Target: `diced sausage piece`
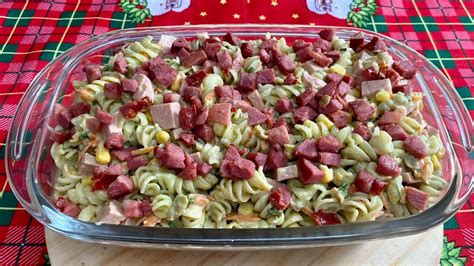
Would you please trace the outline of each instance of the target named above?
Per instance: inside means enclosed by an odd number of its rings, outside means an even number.
[[[328,213],[321,211],[323,210],[318,210],[320,211],[310,213],[310,216],[314,221],[316,225],[320,226],[323,225],[328,225],[341,224],[341,222],[337,215],[333,213]]]
[[[315,184],[320,183],[324,176],[324,173],[315,165],[308,160],[304,159],[299,159],[297,162],[298,176],[298,180],[304,184]]]
[[[178,56],[180,60],[180,62],[182,62],[187,59],[190,55],[190,52],[183,48],[179,50],[178,55]]]
[[[316,141],[316,144],[318,151],[337,153],[343,148],[343,144],[335,137],[331,135],[327,135],[320,138]]]
[[[133,192],[134,188],[133,182],[132,181],[129,177],[124,175],[119,175],[116,180],[111,183],[107,189],[107,194],[110,200],[111,199],[115,199],[120,198]]]
[[[114,122],[114,116],[111,115],[111,114],[100,109],[97,109],[97,111],[96,116],[99,121],[104,124],[109,125],[113,124]]]
[[[340,165],[341,155],[339,154],[327,152],[318,152],[317,159],[317,161],[323,164],[336,167]]]
[[[120,164],[116,164],[109,167],[105,167],[103,166],[99,167],[95,167],[93,173],[93,180],[92,191],[103,190],[107,190],[107,189],[112,182],[116,180],[118,176],[122,175],[122,167]]]
[[[413,78],[416,73],[417,70],[413,63],[409,61],[398,61],[393,63],[393,69],[400,74],[403,78],[408,79],[409,79]]]
[[[121,161],[125,161],[130,157],[132,156],[130,152],[135,149],[131,148],[125,148],[127,149],[119,150],[115,150],[111,151],[112,156]]]
[[[114,124],[110,124],[112,125],[102,125],[102,134],[106,137],[114,133],[122,134],[122,129],[116,125]]]
[[[69,110],[65,109],[66,110],[63,110],[56,115],[56,120],[59,125],[65,129],[67,129],[72,125],[71,122],[72,118],[73,118]]]
[[[179,177],[180,177],[185,180],[193,180],[197,179],[198,174],[197,171],[197,163],[195,162],[186,154],[185,164],[185,168],[179,173]]]
[[[376,169],[377,173],[388,176],[393,176],[393,177],[397,176],[401,173],[401,169],[399,166],[397,161],[393,158],[387,155],[383,155],[379,157],[378,163]]]
[[[342,76],[336,73],[328,73],[325,78],[326,82],[330,83],[331,82],[337,82],[335,83],[339,84],[343,78]]]
[[[335,30],[332,28],[328,28],[330,29],[324,29],[319,32],[320,37],[325,40],[329,41],[333,41],[332,40],[335,34]]]
[[[196,121],[196,125],[202,125],[206,123],[209,113],[209,110],[210,109],[206,108],[197,116]]]
[[[101,70],[99,65],[97,64],[89,64],[84,67],[84,71],[86,74],[87,79],[88,83],[90,83],[95,80],[98,80],[103,77],[102,76]]]
[[[167,93],[163,95],[163,99],[164,103],[179,102],[181,95],[177,93],[171,92],[172,93]]]
[[[212,170],[212,166],[208,164],[204,163],[198,163],[197,166],[197,174],[201,176],[205,176],[211,172]]]
[[[161,155],[161,161],[163,165],[167,168],[172,169],[183,169],[185,166],[185,154],[183,150],[178,146],[172,143],[168,143],[165,148],[162,154]]]
[[[96,221],[99,224],[113,224],[117,225],[121,223],[122,221],[126,220],[127,217],[124,215],[122,207],[118,201],[110,201],[103,207],[98,211]]]
[[[226,153],[224,155],[224,160],[234,160],[240,158],[240,154],[238,149],[232,144],[227,149]]]
[[[273,69],[270,68],[266,68],[268,69],[261,70],[256,73],[256,83],[265,84],[273,84],[275,81],[275,74]]]
[[[324,86],[318,90],[315,96],[318,100],[319,99],[326,95],[330,97],[332,97],[335,93],[338,86],[338,82],[334,81],[329,83],[328,83]]]
[[[278,144],[283,145],[289,143],[289,135],[287,130],[285,126],[281,126],[270,129],[267,131],[268,137],[269,142],[273,144]]]
[[[71,131],[67,130],[66,131],[62,131],[60,132],[56,131],[52,131],[50,137],[51,140],[59,144],[63,144],[66,140],[70,139],[72,136],[73,135]]]
[[[216,65],[217,67],[217,63],[213,61],[209,60],[207,60],[203,63],[202,68],[202,70],[209,74],[213,73],[213,70]]]
[[[361,122],[365,122],[369,120],[375,113],[375,107],[368,102],[367,100],[363,99],[361,100],[356,100],[349,103],[349,105],[352,109],[354,113],[357,120]]]
[[[306,47],[301,49],[296,52],[296,56],[297,56],[299,62],[303,63],[307,61],[311,60],[315,58],[315,53],[310,46],[308,46]]]
[[[177,70],[176,70],[168,65],[166,63],[163,59],[159,57],[155,57],[154,59],[150,60],[148,64],[148,68],[150,72],[150,76],[152,80],[154,80],[164,87],[169,87],[176,78],[178,74]],[[189,58],[185,60],[185,62],[190,59]],[[192,54],[190,57],[191,58]]]
[[[303,93],[296,97],[296,102],[298,106],[306,106],[315,96],[317,92],[311,88],[307,88]]]
[[[320,66],[323,67],[327,67],[333,63],[333,59],[330,58],[321,53],[314,53],[314,62]]]
[[[217,54],[220,50],[221,49],[221,45],[217,42],[206,42],[204,46],[204,50],[206,54],[208,59],[211,60],[216,61],[217,59]]]
[[[127,165],[129,170],[134,170],[142,166],[147,165],[148,161],[143,155],[139,155],[141,156],[137,156],[129,157],[127,160]]]
[[[190,86],[185,86],[182,93],[183,99],[183,100],[189,103],[191,100],[193,96],[195,96],[200,99],[202,96],[202,92],[200,87]]]
[[[400,92],[406,95],[407,95],[411,94],[412,90],[412,86],[409,84],[405,84],[401,85],[394,85],[392,88],[392,90],[394,94]]]
[[[343,75],[342,81],[346,82],[349,86],[352,86],[353,85],[355,80],[354,79],[353,77],[349,75],[345,75],[344,77]]]
[[[289,73],[291,74],[288,74],[284,80],[284,84],[286,85],[290,85],[295,84],[297,80],[296,79],[295,75],[293,73]]]
[[[355,187],[356,185],[357,190],[365,193],[369,193],[371,190],[375,179],[371,174],[367,172],[362,170],[357,175],[354,181]]]
[[[234,112],[238,109],[240,109],[244,112],[246,112],[252,108],[253,108],[251,104],[246,101],[242,100],[237,100],[225,98],[221,98],[219,102],[222,103],[230,103],[232,106],[231,110]]]
[[[373,36],[370,42],[365,45],[360,47],[360,49],[364,49],[369,51],[378,52],[382,52],[387,51],[387,48],[384,42],[376,36]]]
[[[401,122],[402,120],[406,115],[406,110],[403,108],[398,108],[393,111],[387,111],[383,113],[378,122],[378,125],[397,124]]]
[[[407,186],[405,189],[406,197],[409,204],[413,207],[419,210],[423,210],[427,208],[428,204],[429,195],[425,192],[415,188]]]
[[[380,91],[391,91],[391,83],[389,79],[384,79],[380,80],[371,80],[362,82],[361,87],[361,93],[362,97],[366,97],[369,99],[375,96],[376,93]]]
[[[247,111],[248,117],[248,125],[252,126],[254,125],[261,124],[266,122],[268,118],[267,115],[266,115],[257,109],[253,107]]]
[[[208,125],[204,124],[202,125],[196,126],[193,131],[196,136],[202,139],[207,142],[209,142],[213,140],[214,138],[213,128]]]
[[[341,129],[343,128],[352,121],[352,116],[350,113],[340,110],[338,110],[334,112],[329,114],[329,116],[334,123],[337,127],[337,128]]]
[[[179,115],[179,119],[180,127],[184,130],[191,130],[195,127],[196,117],[196,113],[195,108],[191,106],[187,106],[180,109]]]
[[[380,195],[380,193],[384,191],[385,188],[388,184],[385,182],[381,180],[377,179],[376,178],[372,184],[371,191],[370,189],[370,194],[375,195]]]
[[[137,89],[138,88],[138,84],[137,80],[133,79],[122,79],[121,81],[122,91],[126,92],[130,92],[134,93]],[[139,74],[142,75],[144,74]]]
[[[264,166],[267,159],[267,155],[259,152],[251,152],[247,155],[247,159],[251,160],[255,164],[257,168],[261,166]]]
[[[216,86],[214,89],[214,91],[217,97],[222,98],[228,98],[237,100],[241,100],[242,98],[241,93],[236,90],[231,87],[232,86],[227,85],[223,85],[221,86]]]
[[[256,89],[257,82],[256,81],[256,74],[254,73],[242,73],[240,76],[239,86],[242,91],[244,92],[248,92],[252,91]]]
[[[264,49],[275,50],[277,49],[277,40],[273,39],[265,39],[260,46],[260,49]]]
[[[192,86],[199,86],[205,78],[206,78],[207,74],[204,70],[201,70],[185,78],[186,82],[187,85]]]
[[[297,158],[301,158],[313,161],[317,159],[317,149],[316,142],[312,139],[307,139],[297,146],[295,150],[295,155]]]
[[[243,58],[247,58],[253,56],[253,50],[250,44],[246,42],[245,42],[241,44],[241,50],[242,56]]]
[[[80,214],[81,210],[77,205],[62,197],[60,197],[56,202],[56,207],[63,213],[71,217],[75,218]]]
[[[343,105],[336,99],[335,98],[331,99],[327,96],[325,96],[320,100],[319,105],[319,112],[326,115],[343,109]],[[327,99],[330,99],[328,102]]]
[[[239,158],[238,158],[230,165],[231,175],[234,179],[238,179],[238,180],[242,179],[246,179],[247,180],[252,178],[255,172],[255,164],[251,161],[247,159]]]
[[[134,218],[132,219],[144,217],[144,215],[143,211],[141,207],[141,202],[137,200],[127,199],[122,202],[124,214],[127,218]]]
[[[223,36],[223,40],[228,43],[232,45],[238,45],[240,43],[240,39],[236,36],[235,36],[228,32],[229,33],[225,33],[227,34]]]
[[[366,124],[359,122],[357,122],[354,128],[353,133],[359,134],[363,139],[367,141],[368,140],[372,137],[372,133],[371,131]]]
[[[179,139],[181,140],[186,147],[192,147],[196,142],[194,135],[190,133],[184,132],[182,132]]]
[[[154,90],[152,82],[146,75],[142,74],[137,74],[136,76],[135,74],[135,79],[137,82],[137,88],[133,95],[133,99],[138,100],[139,100],[143,99],[147,97],[153,102],[154,96]]]
[[[291,202],[292,196],[291,198],[291,193],[287,186],[283,184],[280,185],[274,188],[270,194],[268,199],[270,202],[276,209],[281,210],[286,210],[290,204]]]
[[[172,129],[180,127],[179,120],[179,115],[181,107],[178,102],[169,103],[154,105],[150,107],[150,110],[154,123],[158,123],[162,129]]]
[[[277,112],[284,113],[291,112],[293,109],[292,103],[288,98],[284,97],[277,100],[274,107]]]
[[[351,48],[355,51],[357,51],[359,47],[363,46],[365,41],[364,36],[362,32],[357,32],[351,36],[349,40],[349,44],[350,48]]]
[[[223,73],[228,73],[232,64],[232,58],[229,53],[225,50],[222,50],[217,53],[218,66],[225,72]]]
[[[279,145],[272,145],[269,150],[267,159],[265,163],[264,170],[267,171],[276,169],[287,165],[287,158],[284,152],[282,147]]]
[[[247,98],[255,108],[259,110],[263,110],[265,107],[263,102],[258,91],[256,90],[254,91],[253,91],[247,95]]]
[[[347,95],[345,94],[352,88],[348,85],[349,84],[343,81],[341,81],[338,86],[337,90],[337,94],[341,96]]]
[[[425,145],[421,139],[417,136],[413,135],[407,137],[404,141],[403,146],[405,151],[406,151],[415,157],[419,159],[421,159],[427,156],[427,149]]]
[[[289,56],[285,55],[281,55],[276,58],[276,64],[279,70],[282,74],[287,75],[294,72],[296,66]]]
[[[289,166],[281,167],[276,170],[276,177],[277,181],[282,181],[298,177],[298,170],[297,165],[291,165]]]
[[[183,61],[182,64],[185,68],[188,68],[194,65],[199,65],[203,63],[207,60],[207,56],[205,51],[201,50],[198,50],[198,51],[191,53],[190,56]]]
[[[116,71],[122,74],[126,74],[127,72],[127,63],[122,53],[118,53],[115,58],[114,65],[113,67],[115,71]]]
[[[94,118],[90,118],[86,120],[86,126],[91,132],[96,134],[100,132],[101,130],[101,123],[98,119]]]
[[[260,59],[261,62],[265,65],[269,64],[271,61],[271,55],[267,52],[268,51],[264,49],[260,49],[258,53],[258,55]]]
[[[306,47],[311,47],[311,44],[308,42],[301,40],[296,40],[292,46],[293,49],[295,53],[302,49]]]
[[[341,55],[339,51],[330,51],[322,53],[327,57],[331,58],[333,61],[334,62],[338,60],[339,60]]]
[[[328,41],[321,38],[314,42],[313,46],[313,50],[319,49],[319,50],[323,52],[328,51],[330,50],[332,45],[331,42]]]
[[[76,117],[86,113],[89,113],[90,111],[90,104],[85,102],[80,102],[72,105],[69,110],[72,116],[72,117]]]
[[[302,123],[306,120],[313,120],[317,115],[317,113],[311,108],[307,106],[303,106],[295,110],[294,114],[295,122],[298,123]]]
[[[172,44],[171,49],[171,53],[177,53],[182,49],[183,49],[189,52],[191,51],[191,46],[189,42],[186,39],[182,38],[177,38]]]
[[[104,144],[105,147],[109,149],[123,149],[124,142],[124,138],[123,134],[119,133],[114,133],[107,135]]]
[[[231,111],[232,105],[229,103],[217,103],[219,104],[215,104],[210,107],[209,112],[208,121],[211,122],[218,123],[226,126],[230,124],[231,122]]]
[[[393,141],[402,140],[402,141],[406,139],[408,136],[408,135],[404,129],[400,125],[396,124],[390,124],[386,125],[380,126],[380,129],[385,131],[391,136]]]
[[[111,82],[104,84],[104,94],[107,98],[115,100],[119,100],[121,97],[121,91],[120,84]]]

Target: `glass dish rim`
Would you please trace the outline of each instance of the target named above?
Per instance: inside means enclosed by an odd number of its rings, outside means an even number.
[[[192,247],[210,247],[214,249],[221,245],[237,246],[241,248],[255,247],[255,245],[267,244],[273,248],[281,246],[286,248],[290,245],[291,247],[314,245],[340,244],[346,242],[350,234],[350,242],[355,242],[382,237],[407,235],[424,231],[448,219],[460,206],[452,210],[446,215],[445,211],[451,206],[451,202],[446,200],[449,194],[453,198],[459,188],[459,184],[453,183],[442,199],[429,209],[417,215],[396,219],[356,224],[319,227],[263,229],[268,232],[269,237],[265,238],[251,238],[255,231],[259,233],[262,229],[210,229],[154,228],[134,227],[119,225],[97,225],[80,221],[69,217],[59,212],[41,195],[35,199],[41,208],[43,216],[33,215],[41,222],[50,228],[67,236],[82,240],[120,243],[124,241],[113,233],[120,231],[125,233],[126,244],[134,243],[139,245],[139,243],[161,244],[167,247],[179,246]],[[422,55],[411,48],[387,36],[366,30],[348,27],[330,26],[318,26],[275,24],[215,24],[203,25],[169,26],[146,27],[111,31],[92,38],[78,44],[48,64],[43,70],[38,73],[31,84],[35,84],[55,62],[65,59],[73,49],[78,49],[88,43],[99,42],[100,38],[123,33],[136,33],[141,30],[164,32],[171,32],[177,34],[181,31],[193,29],[204,31],[212,29],[228,29],[232,27],[234,31],[252,29],[254,34],[263,35],[267,32],[261,31],[266,29],[278,36],[286,36],[282,34],[278,34],[278,30],[288,30],[298,28],[308,30],[313,29],[317,30],[330,27],[340,31],[362,32],[377,36],[394,43],[416,55],[435,70],[440,78],[447,80],[443,73]],[[202,232],[201,238],[175,239],[177,233],[182,231],[192,235],[196,235],[195,230]],[[420,226],[413,225],[424,216],[434,218],[431,223]],[[6,172],[10,183],[10,174],[8,162],[10,148],[8,140],[6,149]],[[93,234],[78,234],[73,231],[79,227]],[[284,237],[290,233],[280,231],[293,231],[303,235],[300,237],[291,236]],[[147,230],[141,237],[133,237],[135,231],[142,231],[138,229]],[[143,238],[155,232],[166,236],[159,238],[153,237]],[[219,234],[218,238],[208,239],[202,238],[203,236]],[[336,229],[342,232],[334,236],[329,233]],[[320,235],[312,236],[311,231],[323,231]],[[25,94],[32,93],[34,86],[30,86]],[[362,229],[371,228],[372,233],[364,233]],[[39,189],[37,182],[32,182],[34,189]],[[315,34],[307,31],[300,34],[304,35]],[[18,105],[20,106],[26,97],[22,97]],[[11,140],[10,129],[6,139]],[[18,197],[16,189],[12,185],[12,189]],[[288,33],[291,37],[300,35]],[[454,89],[451,83],[446,83],[450,85],[449,89]],[[13,120],[18,116],[16,111]],[[391,231],[386,228],[393,227]],[[457,166],[460,164],[455,159]],[[103,234],[99,234],[102,230]]]

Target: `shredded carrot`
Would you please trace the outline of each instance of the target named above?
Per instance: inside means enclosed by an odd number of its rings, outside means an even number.
[[[131,155],[135,156],[137,155],[141,155],[149,153],[153,151],[155,147],[153,146],[149,147],[147,147],[131,151]]]

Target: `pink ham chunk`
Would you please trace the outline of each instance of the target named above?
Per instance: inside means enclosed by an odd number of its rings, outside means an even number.
[[[98,109],[96,115],[98,120],[102,123],[108,125],[110,125],[114,123],[114,116],[106,112],[101,110],[102,109]]]
[[[124,215],[128,218],[140,218],[144,216],[144,213],[141,206],[142,205],[140,201],[128,199],[123,201],[123,209]]]
[[[72,217],[76,218],[79,214],[81,211],[81,210],[77,205],[62,197],[60,197],[56,202],[56,207],[63,213],[71,217]]]
[[[172,102],[170,103],[160,104],[151,106],[150,111],[154,122],[159,124],[162,129],[172,129],[180,127],[179,119],[179,115],[181,107],[178,102]]]
[[[268,131],[268,139],[270,143],[283,145],[289,143],[289,135],[287,130],[285,126],[283,125],[276,127],[269,130]]]
[[[261,112],[257,109],[252,107],[252,108],[247,111],[248,115],[248,125],[252,126],[254,125],[261,124],[266,122],[268,118],[265,114]]]
[[[232,104],[228,103],[219,103],[212,105],[209,110],[208,121],[211,122],[218,123],[226,126],[230,124],[231,122],[231,112]]]
[[[133,192],[134,188],[132,181],[129,176],[123,175],[119,175],[116,180],[111,183],[107,189],[107,194],[110,199],[115,199],[120,198]]]
[[[281,167],[276,170],[276,177],[277,181],[283,181],[288,179],[297,178],[298,176],[298,170],[297,165],[291,165],[289,166]]]
[[[315,184],[320,183],[324,176],[324,173],[315,165],[309,161],[305,159],[299,159],[297,163],[297,166],[299,181],[303,183],[304,184]]]
[[[405,187],[405,191],[408,203],[413,207],[419,210],[423,210],[427,208],[429,195],[425,192],[420,190],[413,187]]]
[[[168,143],[170,144],[167,144],[164,150],[161,155],[161,161],[163,166],[170,169],[183,169],[185,166],[185,154],[183,150],[178,146],[172,143]]]
[[[101,165],[97,163],[94,156],[89,154],[90,153],[85,153],[82,159],[79,164],[78,168],[78,172],[81,174],[86,175],[90,175],[94,170],[94,168],[98,167],[102,166]]]
[[[406,116],[406,112],[404,108],[399,108],[393,111],[387,111],[383,113],[378,122],[379,125],[396,124],[400,123],[405,116]]]
[[[107,205],[101,208],[97,214],[97,220],[96,218],[98,224],[114,224],[118,225],[119,224],[127,218],[124,214],[121,204],[117,201],[110,201]]]
[[[254,91],[253,91],[247,95],[247,98],[254,107],[259,110],[263,110],[265,107],[260,95],[258,91],[256,90]]]
[[[151,81],[146,75],[142,74],[137,74],[134,79],[137,81],[137,89],[134,93],[133,95],[133,99],[138,100],[140,100],[146,97],[148,97],[153,103],[154,96],[154,92],[153,85]]]
[[[391,83],[389,79],[385,79],[381,80],[371,80],[362,82],[361,87],[361,93],[362,97],[366,97],[369,99],[373,97],[377,92],[382,91],[391,91]]]

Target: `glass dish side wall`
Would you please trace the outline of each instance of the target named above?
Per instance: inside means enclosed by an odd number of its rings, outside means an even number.
[[[425,115],[432,126],[440,129],[442,140],[447,150],[443,163],[445,178],[451,182],[444,198],[433,207],[418,215],[405,218],[357,224],[293,229],[190,229],[150,228],[108,225],[97,225],[78,221],[64,215],[56,210],[50,198],[55,166],[50,157],[49,150],[51,143],[48,139],[48,130],[55,104],[62,101],[70,102],[73,96],[70,81],[83,62],[90,59],[100,61],[104,56],[104,51],[150,35],[158,39],[161,34],[168,34],[186,37],[195,37],[197,32],[207,32],[212,36],[221,36],[229,32],[244,38],[263,38],[267,31],[278,37],[313,39],[321,27],[290,26],[234,25],[216,25],[214,26],[168,27],[115,31],[92,39],[78,45],[49,64],[33,81],[20,104],[9,133],[6,152],[6,164],[9,181],[15,193],[24,207],[41,222],[54,230],[74,238],[91,241],[120,243],[130,245],[146,245],[168,247],[178,245],[189,247],[221,247],[225,244],[249,249],[256,246],[283,247],[306,245],[331,245],[411,234],[426,230],[448,219],[465,201],[472,190],[472,178],[474,170],[468,153],[472,151],[472,122],[462,102],[444,76],[430,63],[412,50],[391,39],[384,37],[390,52],[397,59],[407,59],[415,62],[421,68],[416,78],[415,90],[425,92]],[[356,31],[352,29],[336,28],[339,38],[347,39]]]

